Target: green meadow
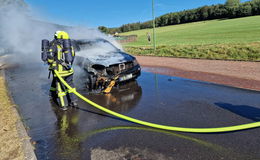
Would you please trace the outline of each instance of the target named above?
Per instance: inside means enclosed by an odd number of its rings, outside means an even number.
[[[253,16],[251,17],[233,19],[226,19],[206,21],[183,24],[156,28],[156,41],[157,49],[155,53],[152,48],[152,44],[148,44],[147,35],[148,31],[152,35],[152,29],[139,30],[130,32],[122,33],[119,35],[138,35],[137,41],[123,44],[125,50],[135,55],[142,55],[165,56],[176,57],[195,58],[216,59],[235,60],[256,61],[260,61],[260,16]]]

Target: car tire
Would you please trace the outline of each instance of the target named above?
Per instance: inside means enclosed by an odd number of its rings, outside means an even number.
[[[89,73],[88,78],[88,85],[87,83],[89,90],[94,90],[96,88],[96,84],[97,78],[93,73]]]

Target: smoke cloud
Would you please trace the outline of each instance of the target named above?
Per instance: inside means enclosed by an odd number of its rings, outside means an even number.
[[[71,27],[48,23],[34,20],[29,14],[27,10],[16,5],[9,4],[0,7],[0,55],[6,53],[13,55],[11,59],[17,63],[22,63],[26,61],[30,61],[41,62],[41,40],[44,39],[52,40],[54,35],[55,31],[59,30],[63,30],[67,31],[72,39],[95,39],[100,38],[108,40],[116,46],[121,48],[119,44],[112,38],[102,33],[97,29],[92,29],[85,27]],[[105,48],[109,50],[111,48]],[[94,49],[93,53],[96,53]]]

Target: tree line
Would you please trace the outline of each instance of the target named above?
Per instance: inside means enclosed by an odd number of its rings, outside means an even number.
[[[228,18],[236,18],[256,15],[260,15],[260,0],[252,0],[247,2],[241,3],[240,4],[240,0],[227,0],[225,4],[220,4],[208,6],[205,6],[194,9],[181,11],[179,12],[170,13],[160,16],[155,19],[156,27],[161,27],[171,25],[181,24],[186,23],[202,21],[207,20],[221,19]],[[98,27],[100,31],[101,31],[108,34],[113,34],[117,32],[119,33],[137,30],[151,28],[153,27],[152,23],[152,19],[151,21],[133,23],[125,24],[119,27],[115,28],[108,28],[104,26],[102,26]]]

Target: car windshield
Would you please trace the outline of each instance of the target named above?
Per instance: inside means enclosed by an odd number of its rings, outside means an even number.
[[[79,48],[78,56],[84,57],[88,59],[94,63],[110,64],[123,62],[125,58],[121,53],[119,49],[113,45],[113,44],[106,40],[98,40],[100,39],[92,41],[88,40],[77,40],[77,44]]]
[[[113,44],[106,40],[97,40],[93,41],[85,40],[79,40],[78,42],[80,50],[82,51],[85,50],[96,50],[100,52],[115,52],[119,50],[118,48],[113,45]]]

